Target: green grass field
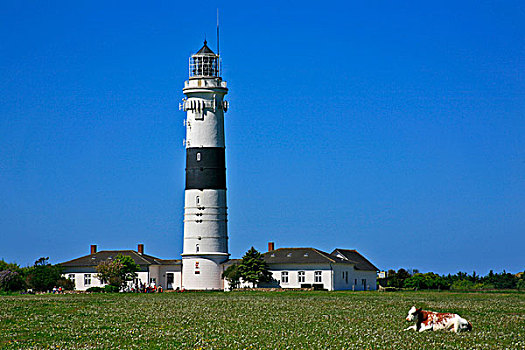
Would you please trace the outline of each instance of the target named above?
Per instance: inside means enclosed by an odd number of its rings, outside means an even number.
[[[247,291],[226,293],[105,294],[0,296],[0,349],[60,348],[105,349],[129,348],[144,349],[408,349],[525,349],[525,293],[396,292],[392,293],[366,292],[255,292]],[[448,331],[417,333],[413,331],[403,332],[410,324],[404,319],[409,308],[414,304],[435,311],[454,311],[473,323],[473,332],[456,334]]]

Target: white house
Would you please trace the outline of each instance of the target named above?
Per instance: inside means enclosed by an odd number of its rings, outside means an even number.
[[[269,266],[275,281],[273,285],[282,288],[309,288],[329,290],[352,290],[359,291],[376,289],[377,268],[356,250],[336,249],[330,254],[314,248],[286,248],[274,249],[273,243],[269,243],[269,252],[264,253],[263,257]]]
[[[154,283],[157,286],[161,286],[166,290],[181,288],[181,260],[170,260],[157,258],[150,255],[144,254],[144,245],[139,243],[137,251],[129,250],[109,250],[97,252],[97,245],[91,245],[91,254],[59,264],[63,267],[63,275],[68,278],[74,281],[76,290],[84,291],[91,287],[103,287],[104,285],[97,277],[96,267],[100,262],[110,260],[120,254],[124,256],[130,256],[140,268],[137,278],[129,284],[139,286],[142,284],[146,285]]]

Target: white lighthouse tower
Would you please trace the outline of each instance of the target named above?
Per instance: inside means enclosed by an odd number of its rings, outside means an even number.
[[[220,75],[220,58],[207,45],[205,40],[203,47],[196,53],[190,57],[189,68],[189,79],[185,82],[183,92],[186,96],[180,106],[188,114],[185,121],[186,131],[186,173],[183,252],[182,257],[182,288],[189,290],[219,290],[224,288],[222,280],[222,263],[229,259],[228,246],[227,222],[225,153],[224,114],[229,104],[223,99],[228,90]]]

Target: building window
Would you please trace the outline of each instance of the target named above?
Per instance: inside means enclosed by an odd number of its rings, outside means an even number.
[[[357,277],[354,282],[354,286],[355,284],[357,287],[358,282]]]
[[[87,286],[91,285],[91,274],[84,274],[84,285]]]
[[[366,279],[362,279],[362,281],[363,289],[366,290]]]
[[[200,196],[196,196],[196,205],[199,206],[200,204]]]
[[[345,283],[348,284],[348,271],[346,271],[345,278]]]
[[[304,283],[305,281],[305,271],[299,271],[298,274],[298,283]]]
[[[322,281],[322,272],[320,271],[315,271],[314,274],[314,282],[317,283],[321,283]]]
[[[282,271],[281,274],[281,282],[283,283],[287,283],[289,282],[289,278],[288,273],[287,271]]]
[[[75,279],[75,275],[73,274],[69,274],[68,277],[68,279],[74,281]]]
[[[200,161],[201,159],[201,153],[199,152],[197,152],[196,157],[196,161]]]

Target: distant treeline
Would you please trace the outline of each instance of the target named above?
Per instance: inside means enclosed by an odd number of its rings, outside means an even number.
[[[49,258],[42,257],[36,261],[33,266],[23,267],[13,263],[8,263],[0,259],[0,291],[24,291],[28,289],[35,291],[50,291],[55,287],[61,287],[66,290],[74,288],[74,283],[68,279],[62,277],[62,268],[58,265],[52,265],[48,263]]]
[[[504,271],[500,273],[495,273],[491,270],[486,276],[477,275],[475,271],[470,275],[465,272],[459,272],[454,275],[450,274],[446,275],[439,275],[431,272],[425,273],[420,273],[416,269],[410,272],[404,269],[400,269],[396,272],[395,270],[388,270],[386,278],[381,281],[380,279],[380,284],[384,285],[385,280],[388,287],[400,288],[423,289],[468,290],[483,290],[506,289],[512,289],[525,290],[525,272],[514,274],[508,273]]]

